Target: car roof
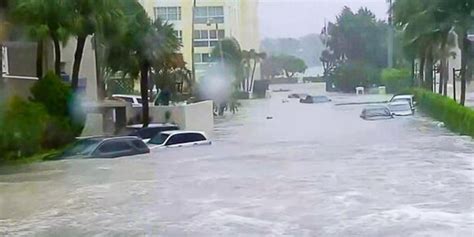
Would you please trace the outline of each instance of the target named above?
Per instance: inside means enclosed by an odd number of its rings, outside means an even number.
[[[389,105],[409,105],[411,104],[407,101],[398,101],[394,102],[390,102]]]
[[[397,98],[402,99],[411,99],[415,96],[413,95],[396,95],[392,98],[395,99]]]
[[[141,96],[135,95],[118,94],[114,94],[114,95],[111,96],[114,97],[120,97],[135,98],[141,98]]]
[[[171,131],[164,131],[160,133],[162,134],[169,135],[184,134],[191,133],[195,133],[200,134],[206,137],[206,134],[204,132],[196,131],[187,131],[177,130],[173,130]]]
[[[177,125],[173,124],[163,124],[155,123],[153,124],[149,124],[147,128],[153,128],[170,127],[177,127]],[[130,125],[125,128],[136,129],[141,129],[143,128],[143,124],[132,124],[134,125]]]
[[[364,110],[369,110],[384,109],[389,110],[388,106],[384,105],[371,105],[364,107],[363,111]]]
[[[135,139],[142,140],[135,136],[96,136],[96,137],[78,138],[78,140],[95,140],[100,142],[103,141],[115,140],[130,139]]]

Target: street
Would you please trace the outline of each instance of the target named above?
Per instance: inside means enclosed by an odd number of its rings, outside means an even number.
[[[274,85],[271,89],[291,89],[291,92],[273,93],[270,99],[244,101],[237,115],[217,119],[212,146],[158,150],[144,156],[105,160],[75,160],[48,162],[8,170],[0,170],[0,236],[282,236],[474,236],[474,142],[471,138],[454,135],[434,121],[418,113],[414,116],[381,121],[365,121],[359,118],[362,105],[334,106],[338,103],[388,100],[390,96],[364,96],[329,94],[334,102],[327,104],[301,104],[296,100],[282,103],[289,93],[325,94],[323,86],[318,84],[299,84],[295,85]]]

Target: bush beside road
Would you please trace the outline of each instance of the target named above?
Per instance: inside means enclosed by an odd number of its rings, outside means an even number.
[[[444,122],[447,127],[454,132],[459,133],[463,135],[468,135],[474,138],[474,110],[460,105],[455,101],[450,98],[421,89],[415,89],[414,91],[416,98],[418,102],[418,105],[421,110],[435,119]]]

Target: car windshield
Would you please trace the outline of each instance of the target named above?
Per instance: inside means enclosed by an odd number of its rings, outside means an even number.
[[[409,102],[412,101],[408,98],[395,98],[390,102]]]
[[[87,155],[94,151],[94,150],[100,142],[102,140],[96,139],[82,139],[84,140],[79,140],[77,141],[64,151],[62,155],[66,156],[85,155]]]
[[[402,104],[389,105],[389,107],[392,112],[396,112],[409,111],[411,110],[411,108],[409,104],[404,104],[406,103]]]
[[[149,141],[150,144],[161,145],[165,143],[167,138],[169,137],[169,134],[168,134],[161,133],[157,135]]]

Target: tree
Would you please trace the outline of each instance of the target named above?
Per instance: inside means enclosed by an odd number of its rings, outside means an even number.
[[[461,82],[461,93],[460,104],[463,105],[465,104],[466,95],[466,91],[467,81],[469,76],[467,72],[469,71],[470,59],[469,55],[471,51],[471,46],[472,42],[468,38],[468,31],[472,29],[474,21],[474,2],[471,0],[458,0],[444,1],[438,0],[436,5],[437,5],[440,18],[449,24],[453,25],[457,35],[458,35],[458,44],[461,50],[461,68],[460,72]]]
[[[293,77],[295,73],[303,73],[306,71],[307,67],[305,63],[302,59],[292,56],[285,55],[281,55],[280,54],[279,59],[281,62],[281,66],[283,71],[287,77],[291,78]]]
[[[46,34],[53,42],[54,47],[55,59],[54,69],[56,74],[60,76],[61,70],[61,43],[66,42],[69,35],[70,24],[72,9],[69,1],[57,0],[22,0],[13,2],[15,3],[13,12],[14,18],[18,23],[23,24],[27,26],[38,41],[38,49],[39,55],[37,61],[42,54],[42,45]],[[37,69],[42,72],[40,68],[39,62],[37,62]],[[34,28],[39,30],[31,30]]]
[[[143,126],[147,127],[149,123],[149,97],[148,93],[149,77],[151,69],[158,71],[167,66],[171,55],[179,49],[179,42],[173,32],[172,26],[158,19],[156,22],[152,23],[142,6],[135,0],[121,0],[120,3],[124,13],[123,30],[119,38],[111,38],[107,40],[108,52],[106,56],[107,65],[111,71],[116,72],[120,71],[125,75],[129,74],[134,78],[140,77],[140,89],[142,100],[142,116]]]
[[[95,40],[98,40],[98,35],[103,34],[108,31],[118,31],[119,24],[116,22],[120,22],[120,17],[122,17],[122,12],[117,1],[111,0],[71,0],[73,15],[72,33],[76,36],[77,40],[71,79],[71,86],[74,91],[77,89],[80,70],[84,49],[87,37],[96,34]]]
[[[213,59],[217,62],[221,61],[222,66],[229,70],[232,75],[232,81],[230,82],[232,90],[228,99],[230,101],[218,101],[218,113],[220,116],[224,114],[224,110],[229,104],[230,110],[234,112],[237,111],[239,105],[238,100],[238,93],[240,85],[244,82],[245,78],[245,71],[243,65],[244,56],[241,49],[240,45],[235,38],[226,38],[221,40],[220,40],[218,45],[214,47],[211,53]]]
[[[243,50],[242,52],[243,64],[245,75],[245,79],[243,83],[242,87],[244,91],[249,92],[253,89],[254,81],[255,74],[258,63],[259,63],[266,58],[266,53],[262,52],[263,53],[259,53],[254,49],[249,50],[251,51]]]

